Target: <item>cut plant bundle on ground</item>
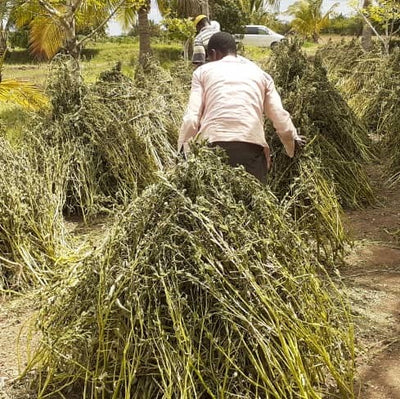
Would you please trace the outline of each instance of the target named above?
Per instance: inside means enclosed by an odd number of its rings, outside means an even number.
[[[267,71],[272,75],[283,99],[285,107],[290,113],[295,124],[299,129],[300,134],[305,135],[312,144],[311,148],[314,154],[319,160],[321,167],[321,171],[327,180],[334,183],[337,196],[343,206],[352,208],[374,203],[374,197],[364,167],[365,162],[371,159],[370,141],[365,127],[348,106],[339,93],[329,81],[318,57],[312,62],[306,59],[300,50],[298,43],[294,42],[282,47],[274,54],[266,67]],[[272,147],[279,153],[280,144],[275,140]],[[273,175],[281,179],[279,168]],[[268,129],[270,135],[274,136],[271,129]],[[278,168],[282,163],[276,162]],[[286,173],[284,168],[281,173]]]
[[[342,220],[344,214],[337,198],[334,184],[324,174],[317,156],[312,151],[309,144],[301,155],[291,159],[282,153],[277,154],[274,160],[272,169],[268,176],[270,189],[281,198],[281,205],[290,212],[296,222],[296,226],[301,233],[303,239],[312,249],[319,261],[323,262],[325,267],[336,268],[342,264],[351,244],[351,240],[345,231]]]
[[[84,84],[73,61],[63,59],[53,65],[54,69],[49,87],[51,94],[53,110],[52,117],[44,119],[33,134],[40,134],[50,147],[58,148],[61,160],[67,152],[70,156],[68,171],[66,177],[66,201],[63,208],[70,213],[80,213],[86,216],[95,214],[130,200],[149,184],[155,181],[157,172],[172,165],[175,154],[178,121],[183,113],[183,93],[175,87],[173,79],[170,74],[150,61],[144,73],[138,72],[135,81],[121,74],[119,64],[111,71],[102,73],[96,83],[91,86]]]
[[[53,274],[52,268],[62,246],[64,242],[64,230],[58,195],[53,190],[52,186],[55,182],[53,172],[49,165],[43,164],[37,158],[39,146],[37,148],[37,153],[33,154],[26,149],[13,149],[5,139],[0,139],[0,286],[0,291],[17,290],[32,285],[44,285],[50,280]]]
[[[318,398],[327,393],[352,399],[353,347],[352,329],[346,305],[333,284],[301,238],[291,219],[271,192],[243,170],[229,167],[211,149],[196,148],[188,161],[180,163],[155,184],[150,186],[120,215],[104,246],[91,256],[70,268],[44,295],[37,326],[44,337],[28,368],[35,371],[37,397],[122,398],[152,399],[157,398],[220,398],[225,397]]]
[[[383,54],[378,48],[366,53],[361,51],[359,47],[347,45],[342,48],[329,47],[320,50],[324,63],[328,68],[332,78],[342,75],[341,79],[337,79],[336,85],[348,101],[350,106],[382,145],[380,151],[385,162],[386,173],[391,182],[397,182],[400,171],[400,158],[398,154],[398,144],[400,97],[399,91],[400,83],[400,51],[395,48],[390,55]],[[346,73],[342,72],[341,62],[337,63],[332,61],[334,54],[338,60],[344,58],[355,58]]]
[[[386,123],[390,129],[384,137],[383,142],[383,153],[388,155],[387,159],[386,168],[386,175],[388,176],[390,184],[395,185],[400,183],[400,86],[398,86],[396,92],[397,97],[394,101],[395,107],[389,115],[387,115]]]

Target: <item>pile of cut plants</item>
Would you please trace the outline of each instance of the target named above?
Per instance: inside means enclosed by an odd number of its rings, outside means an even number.
[[[222,151],[195,144],[187,161],[176,154],[177,133],[187,99],[190,70],[183,64],[172,74],[150,60],[136,70],[134,79],[121,74],[121,64],[101,74],[95,84],[84,84],[77,65],[62,56],[53,62],[49,87],[52,105],[51,114],[37,114],[35,127],[27,129],[18,153],[2,143],[1,152],[9,178],[4,183],[22,199],[15,221],[1,209],[6,235],[0,235],[1,284],[10,289],[21,276],[25,283],[46,285],[39,293],[35,331],[40,338],[22,377],[27,377],[37,398],[143,399],[226,398],[354,398],[353,386],[354,358],[353,326],[347,302],[328,272],[342,259],[349,240],[342,225],[342,207],[360,207],[375,200],[363,167],[371,158],[368,131],[329,81],[318,57],[310,62],[293,42],[279,48],[265,68],[272,75],[299,132],[307,138],[307,146],[291,160],[285,155],[270,124],[265,128],[275,156],[267,187],[241,169],[228,167]],[[78,254],[60,267],[60,246],[65,250],[63,216],[75,213],[87,218],[109,211],[115,221],[105,238],[83,255]],[[17,263],[29,266],[23,275],[9,271]],[[5,204],[8,193],[0,200]]]
[[[225,162],[221,154],[205,147],[195,147],[189,160],[180,162],[154,184],[149,186],[118,216],[106,242],[90,256],[65,271],[58,281],[43,292],[37,324],[42,340],[28,367],[38,397],[99,398],[219,398],[224,397],[315,398],[330,395],[353,398],[353,331],[345,301],[299,233],[293,220],[270,190],[240,168],[231,168]]]
[[[0,138],[0,288],[0,292],[14,291],[33,285],[45,285],[54,275],[53,270],[54,264],[65,243],[65,234],[59,199],[62,194],[54,192],[53,185],[58,185],[50,163],[41,163],[39,153],[50,151],[46,148],[45,150],[38,145],[34,154],[27,149],[14,149],[7,140]]]
[[[385,171],[390,182],[394,184],[399,181],[399,170],[400,158],[398,152],[399,113],[400,59],[400,51],[396,47],[390,54],[386,54],[377,46],[369,52],[362,51],[360,45],[348,44],[344,46],[329,46],[320,50],[324,65],[327,65],[330,78],[336,82],[336,86],[345,97],[349,105],[363,122],[379,144],[375,149],[385,161]],[[345,59],[353,59],[349,66]],[[337,61],[332,61],[335,55]]]
[[[117,64],[111,71],[103,72],[93,85],[84,84],[79,68],[72,60],[62,58],[53,62],[48,90],[52,100],[52,112],[50,117],[44,117],[31,134],[35,137],[39,136],[50,147],[58,150],[59,158],[55,163],[65,162],[65,155],[69,154],[67,174],[64,176],[66,189],[64,212],[81,214],[86,217],[114,209],[118,205],[125,204],[135,197],[149,184],[155,182],[157,172],[172,165],[176,154],[177,131],[187,95],[175,82],[173,77],[154,62],[150,62],[137,71],[134,80],[120,73],[121,65]]]
[[[23,135],[12,147],[6,139],[1,139],[0,150],[2,176],[0,200],[0,290],[15,290],[32,286],[47,284],[54,275],[55,263],[59,263],[61,258],[68,259],[64,220],[65,215],[78,214],[86,218],[106,212],[114,212],[116,208],[124,206],[133,199],[148,185],[156,181],[158,172],[175,164],[177,132],[187,98],[186,87],[181,83],[185,76],[185,66],[179,66],[179,76],[173,76],[152,60],[136,70],[135,79],[130,79],[122,74],[120,64],[101,74],[95,84],[90,85],[83,82],[78,64],[68,57],[61,55],[52,62],[47,90],[51,103],[51,109],[42,110],[31,117],[32,121],[24,130]]]
[[[365,126],[348,106],[338,91],[329,81],[319,58],[309,60],[300,49],[301,43],[295,40],[273,52],[268,63],[261,65],[274,79],[276,87],[282,98],[284,106],[290,113],[299,133],[307,139],[307,146],[292,159],[287,157],[279,140],[270,123],[266,123],[266,134],[271,145],[273,156],[273,166],[269,176],[269,185],[280,200],[283,206],[289,209],[299,228],[303,233],[303,237],[318,255],[319,259],[332,266],[338,265],[350,243],[342,222],[342,206],[348,208],[357,208],[373,203],[375,198],[364,168],[371,159],[370,140]]]
[[[272,76],[283,100],[284,105],[291,115],[295,125],[299,128],[299,133],[305,136],[308,140],[315,157],[320,160],[323,172],[326,178],[334,183],[339,201],[344,207],[355,208],[374,203],[374,196],[368,178],[365,173],[365,163],[371,160],[370,141],[366,127],[350,108],[335,87],[331,84],[319,57],[312,61],[307,59],[300,49],[300,43],[294,41],[273,54],[265,68]],[[272,176],[279,176],[286,171],[285,164],[277,160],[275,164],[276,168]],[[274,141],[273,146],[278,154],[282,151],[271,128],[267,131]],[[283,186],[283,190],[287,192],[287,187]]]

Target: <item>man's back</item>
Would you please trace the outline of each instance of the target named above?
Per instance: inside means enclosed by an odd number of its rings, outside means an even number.
[[[203,97],[204,109],[200,125],[199,134],[210,141],[238,141],[265,143],[263,125],[264,95],[272,79],[253,63],[241,57],[227,56],[220,61],[208,63],[195,71],[193,80],[197,79],[203,90]]]
[[[220,146],[228,153],[229,162],[232,166],[241,165],[250,173],[261,181],[265,183],[270,158],[263,127],[264,113],[270,118],[289,156],[294,157],[295,141],[301,141],[292,122],[289,114],[283,107],[280,97],[275,88],[272,78],[253,63],[241,57],[237,57],[235,38],[227,32],[218,32],[212,36],[208,44],[209,63],[200,67],[193,73],[191,93],[187,109],[184,116],[178,140],[178,151],[187,150],[190,140],[197,135],[208,141],[210,146]]]

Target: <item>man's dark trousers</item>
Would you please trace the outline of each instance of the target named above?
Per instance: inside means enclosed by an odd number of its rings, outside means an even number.
[[[222,148],[228,153],[228,162],[232,167],[243,165],[246,171],[256,177],[260,182],[265,183],[268,170],[263,147],[259,145],[251,143],[233,141],[231,142],[218,141],[218,142],[209,143],[212,148],[217,146]]]

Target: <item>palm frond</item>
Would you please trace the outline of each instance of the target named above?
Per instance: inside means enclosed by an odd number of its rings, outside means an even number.
[[[49,104],[48,99],[37,87],[30,83],[16,80],[9,79],[1,81],[0,86],[0,101],[8,102],[12,102],[20,105],[25,108],[32,110],[37,110],[41,108],[48,107]]]
[[[27,26],[37,15],[39,15],[41,10],[38,1],[28,1],[17,7],[13,11],[16,25],[19,27]]]
[[[43,16],[35,18],[31,23],[30,36],[30,46],[32,53],[39,57],[43,57],[49,59],[53,57],[60,49],[63,46],[65,37],[63,28],[53,19],[49,17]]]

